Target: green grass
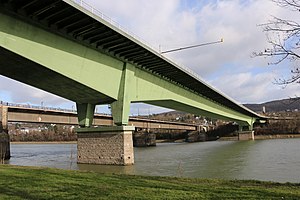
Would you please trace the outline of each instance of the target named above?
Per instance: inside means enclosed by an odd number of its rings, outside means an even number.
[[[253,181],[229,180],[203,179],[172,178],[168,177],[153,177],[124,175],[104,174],[91,172],[73,171],[57,169],[27,167],[23,167],[7,165],[0,165],[0,199],[91,199],[183,199],[187,200],[192,199],[300,199],[300,184]]]

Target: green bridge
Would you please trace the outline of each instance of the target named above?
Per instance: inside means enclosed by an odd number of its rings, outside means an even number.
[[[156,51],[103,18],[106,17],[80,0],[0,0],[0,74],[5,76],[76,102],[79,124],[81,128],[77,129],[78,135],[78,162],[83,163],[110,164],[133,164],[134,160],[131,134],[135,127],[128,126],[130,103],[140,102],[218,119],[238,122],[241,131],[251,131],[254,123],[260,123],[264,118],[242,106],[202,81],[198,76],[189,70],[179,66]],[[95,105],[111,104],[114,127],[92,127]]]

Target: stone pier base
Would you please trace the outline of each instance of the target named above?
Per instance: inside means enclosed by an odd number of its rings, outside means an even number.
[[[254,131],[241,131],[243,132],[239,132],[238,137],[239,140],[241,141],[250,140],[254,140]]]
[[[0,164],[3,160],[7,160],[10,159],[10,140],[8,132],[8,107],[6,106],[0,105]]]
[[[3,160],[7,160],[10,159],[10,141],[9,136],[6,132],[2,131],[1,133],[0,131],[0,164]]]
[[[134,157],[133,148],[132,133],[136,128],[132,126],[114,126],[112,127],[106,127],[84,128],[80,128],[76,130],[78,138],[77,145],[77,163],[91,164],[112,165],[130,165],[134,164]]]

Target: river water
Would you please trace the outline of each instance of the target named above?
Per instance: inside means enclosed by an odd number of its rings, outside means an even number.
[[[11,144],[11,158],[7,164],[30,166],[42,166],[67,169],[96,171],[100,172],[133,174],[140,175],[163,176],[193,177],[198,178],[246,179],[251,179],[282,182],[295,182],[300,183],[300,139],[275,139],[273,140],[239,141],[219,141],[195,143],[163,143],[159,144],[155,147],[141,148],[134,148],[135,156],[135,164],[131,166],[109,166],[76,164],[76,154],[77,148],[76,144]]]

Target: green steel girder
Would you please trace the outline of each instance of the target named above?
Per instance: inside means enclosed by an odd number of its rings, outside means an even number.
[[[98,46],[106,42],[106,41],[110,41],[115,39],[119,37],[115,35],[114,35],[107,37],[103,38],[103,36],[109,33],[111,33],[111,31],[109,31],[104,33],[103,33],[101,37],[97,39],[92,39],[94,40],[90,41],[90,44],[96,44]]]
[[[114,121],[116,125],[124,125],[128,123],[128,117],[131,102],[143,102],[164,107],[231,121],[235,121],[242,125],[247,125],[251,127],[256,120],[256,117],[241,113],[206,97],[191,91],[191,89],[187,89],[181,85],[150,72],[130,63],[125,62],[88,47],[81,44],[22,21],[13,17],[0,13],[0,74],[4,75],[63,97],[76,102],[78,109],[79,122],[81,126],[91,126],[95,104],[111,104]]]
[[[69,30],[69,34],[73,34],[77,31],[80,30],[84,30],[82,26],[88,27],[91,26],[90,22],[92,21],[88,18],[83,17],[83,18],[78,19],[80,20],[76,20],[69,24],[65,26],[64,24],[63,27],[67,27],[66,28],[74,26],[73,27],[73,28],[70,32]],[[62,22],[61,20],[60,24]],[[59,30],[59,25],[58,28]]]
[[[154,56],[150,54],[146,54],[148,55],[141,55],[138,57],[134,58],[134,62],[138,64],[139,64],[143,61],[146,61],[153,60]]]
[[[90,26],[92,27],[87,31],[81,34],[80,33],[79,39],[83,41],[87,41],[88,43],[88,38],[92,37],[91,36],[99,34],[104,28],[102,27],[98,27],[98,26],[96,23]]]
[[[151,65],[147,65],[147,68],[150,70],[156,69],[154,70],[157,71],[159,73],[163,71],[165,72],[169,69],[163,70],[163,68],[167,66],[166,65],[165,63],[157,63],[159,64]]]
[[[50,21],[49,24],[52,24],[53,22],[54,20],[57,21],[57,19],[55,20],[56,19],[52,19],[55,18],[62,19],[61,18],[62,15],[63,17],[63,13],[68,11],[69,10],[73,9],[70,7],[65,7],[65,8],[55,11],[57,12],[52,12],[52,14],[50,15],[45,15],[42,19],[38,19],[43,21],[46,22]],[[52,20],[52,23],[51,22]]]
[[[146,55],[148,53],[144,50],[140,49],[138,50],[137,50],[130,52],[123,52],[119,53],[120,58],[121,57],[124,57],[126,59],[132,59],[130,58],[137,56],[137,55],[141,56],[138,54],[142,54]]]
[[[65,31],[69,30],[69,28],[73,26],[79,22],[81,20],[85,20],[85,19],[81,13],[78,13],[76,12],[72,14],[63,18],[62,18],[55,22],[48,22],[54,25],[52,26],[56,26],[57,29],[62,29],[62,27]],[[75,17],[79,19],[74,19]]]
[[[99,52],[50,32],[44,30],[3,14],[0,14],[0,44],[2,48],[14,53],[22,58],[33,62],[31,68],[29,67],[23,69],[21,65],[13,64],[7,64],[3,63],[1,67],[1,73],[12,78],[45,90],[73,101],[79,101],[82,103],[95,103],[100,104],[105,102],[110,103],[117,99],[120,82],[123,66],[123,62],[119,61]],[[58,81],[52,80],[55,82],[54,86],[43,84],[42,79],[46,83],[48,78],[55,79],[54,73],[67,78],[65,83],[78,82],[78,85],[84,85],[91,95],[95,90],[100,94],[94,93],[95,99],[88,99],[94,102],[82,102],[82,96],[77,97],[75,89],[82,87],[67,88],[62,83],[60,86]],[[28,70],[35,70],[27,74],[37,74],[37,82],[29,77],[22,77],[22,73],[24,73]],[[10,62],[14,61],[6,58],[2,58],[2,62]],[[114,76],[113,82],[111,78],[112,73]],[[100,95],[102,99],[98,99]],[[57,79],[61,81],[62,78]]]
[[[94,113],[95,108],[95,104],[85,103],[76,103],[77,110],[78,116],[78,122],[80,127],[90,127],[92,126]]]
[[[118,45],[122,45],[128,43],[128,39],[127,41],[123,38],[118,38],[116,39],[111,41],[104,44],[103,47],[103,48],[108,50],[113,47],[117,45],[120,46]]]
[[[129,53],[137,50],[141,48],[137,47],[135,46],[137,45],[129,45],[125,46],[121,48],[117,48],[114,52],[114,54],[119,56],[119,54],[123,52],[125,53]]]
[[[97,33],[93,35],[89,36],[83,39],[85,40],[83,41],[87,41],[89,43],[95,43],[92,41],[97,41],[97,39],[99,39],[106,35],[107,36],[109,36],[110,35],[112,31],[110,30],[106,30],[108,29],[104,27],[100,27],[97,29]]]
[[[111,106],[113,119],[115,124],[119,126],[128,124],[130,109],[130,104],[133,98],[134,98],[133,94],[134,95],[135,87],[136,86],[134,81],[135,79],[134,75],[135,67],[129,63],[125,63],[122,71],[122,75],[120,83],[119,91],[118,100],[112,103]]]

